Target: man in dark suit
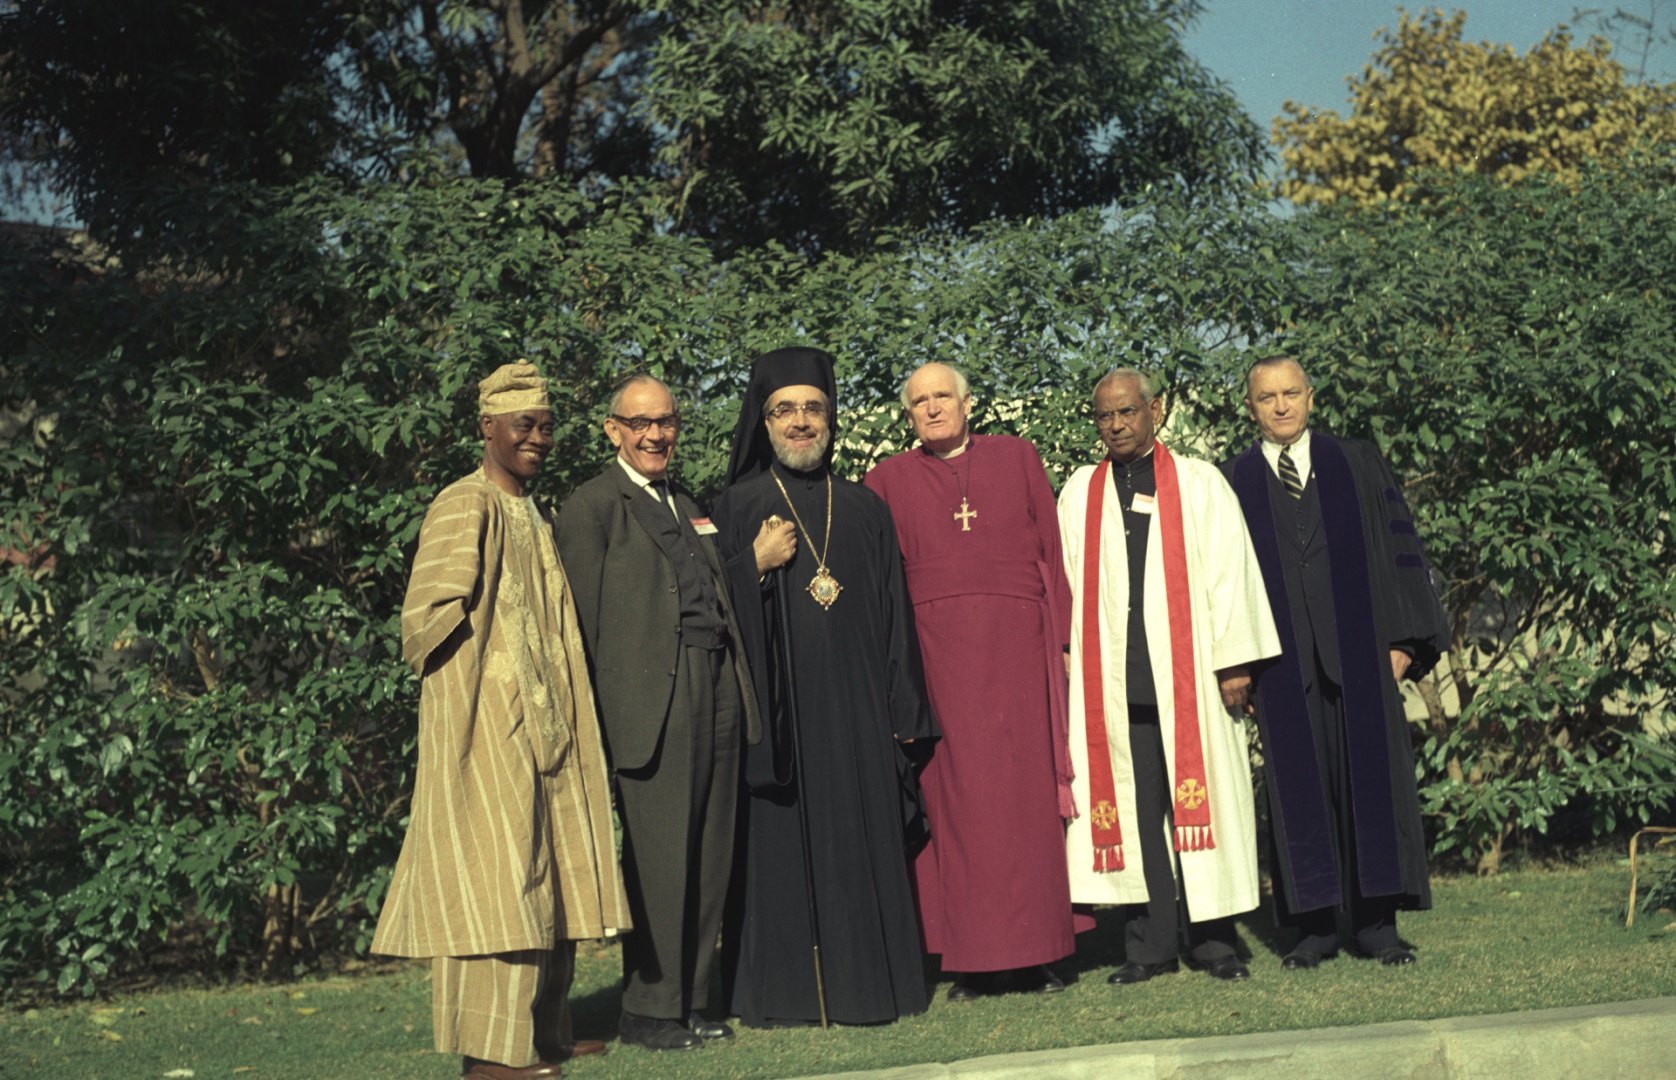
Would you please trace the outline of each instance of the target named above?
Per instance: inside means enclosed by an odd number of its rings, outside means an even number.
[[[667,476],[681,423],[669,388],[650,376],[636,376],[617,387],[603,428],[618,452],[616,460],[567,499],[556,520],[558,547],[573,592],[618,792],[623,834],[622,862],[635,928],[623,941],[625,987],[619,1033],[621,1040],[651,1049],[689,1049],[732,1034],[727,1025],[703,1016],[732,861],[742,743],[760,738],[756,708],[711,524],[687,491]]]
[[[1261,734],[1280,922],[1298,927],[1298,943],[1282,960],[1286,969],[1311,969],[1340,949],[1339,916],[1344,915],[1349,945],[1389,966],[1413,964],[1416,956],[1397,936],[1396,911],[1430,908],[1426,841],[1422,830],[1410,735],[1398,683],[1431,670],[1450,639],[1408,506],[1389,467],[1373,445],[1309,429],[1313,392],[1302,366],[1284,355],[1259,359],[1248,373],[1247,408],[1262,437],[1224,467],[1244,512],[1284,649],[1281,658],[1258,669],[1255,711]]]

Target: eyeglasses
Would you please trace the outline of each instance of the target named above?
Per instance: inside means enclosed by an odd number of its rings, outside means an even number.
[[[1100,428],[1110,428],[1114,422],[1119,421],[1126,425],[1132,422],[1142,411],[1141,407],[1130,406],[1113,411],[1102,411],[1094,414],[1095,424]]]
[[[787,423],[800,413],[812,420],[820,420],[828,415],[828,407],[822,402],[809,401],[800,405],[790,402],[783,402],[772,409],[765,412],[765,416],[779,423]]]
[[[681,418],[676,414],[671,414],[659,417],[626,417],[615,414],[610,414],[611,419],[638,434],[646,432],[651,426],[655,425],[664,430],[677,431],[681,424]]]

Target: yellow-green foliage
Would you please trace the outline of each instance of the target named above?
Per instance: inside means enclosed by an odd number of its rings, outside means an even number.
[[[1578,48],[1563,27],[1521,56],[1509,46],[1463,41],[1464,11],[1448,16],[1430,8],[1417,15],[1402,14],[1398,28],[1381,30],[1381,46],[1360,76],[1351,78],[1351,111],[1348,117],[1288,101],[1272,130],[1286,170],[1279,193],[1299,204],[1368,203],[1417,196],[1411,173],[1422,168],[1483,174],[1509,183],[1546,170],[1571,180],[1584,162],[1618,158],[1638,144],[1676,142],[1676,85],[1627,85],[1623,66],[1610,57],[1610,44],[1597,36]]]

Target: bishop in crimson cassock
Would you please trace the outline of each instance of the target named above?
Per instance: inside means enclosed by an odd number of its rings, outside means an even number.
[[[1139,983],[1177,968],[1182,907],[1186,911],[1189,960],[1216,978],[1235,980],[1250,976],[1237,954],[1233,916],[1257,907],[1259,892],[1252,782],[1243,716],[1251,684],[1248,666],[1281,652],[1260,572],[1234,494],[1214,465],[1173,453],[1153,435],[1163,409],[1145,375],[1120,368],[1099,381],[1094,394],[1095,418],[1108,458],[1077,470],[1061,492],[1058,509],[1067,571],[1073,592],[1070,705],[1075,801],[1085,812],[1070,825],[1066,846],[1074,902],[1127,905],[1126,963],[1107,980],[1117,985]]]
[[[1012,971],[1012,986],[1046,993],[1063,989],[1063,982],[1045,965],[1075,951],[1069,880],[1062,852],[1064,821],[1072,817],[1064,655],[1069,639],[1070,592],[1064,573],[1054,498],[1036,448],[1023,438],[970,434],[968,424],[972,401],[965,376],[950,366],[930,362],[906,381],[901,396],[921,445],[878,463],[864,481],[889,504],[899,538],[930,702],[944,735],[921,775],[931,838],[914,861],[917,907],[926,948],[956,977],[948,998],[958,1002],[1004,986],[994,973]]]

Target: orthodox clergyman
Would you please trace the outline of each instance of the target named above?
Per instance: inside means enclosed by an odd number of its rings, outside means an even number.
[[[1064,820],[1073,817],[1067,732],[1065,650],[1069,642],[1070,603],[1053,494],[1036,448],[1022,438],[973,434],[967,426],[973,402],[964,374],[947,364],[927,363],[909,376],[901,395],[920,445],[877,464],[864,481],[888,503],[897,529],[931,705],[944,735],[921,775],[931,838],[915,860],[918,909],[926,947],[954,977],[948,999],[961,1002],[1004,987],[1051,993],[1065,986],[1047,964],[1075,951],[1069,880],[1063,853]]]
[[[1164,408],[1148,378],[1135,370],[1117,369],[1094,388],[1095,419],[1107,459],[1076,471],[1059,496],[1059,518],[1073,599],[1070,697],[1076,802],[1085,811],[1068,830],[1067,847],[1073,901],[1126,906],[1126,962],[1107,980],[1114,985],[1137,984],[1178,968],[1183,928],[1189,962],[1219,979],[1244,980],[1250,972],[1238,956],[1234,916],[1257,907],[1259,894],[1253,798],[1247,735],[1239,710],[1249,701],[1249,665],[1281,651],[1260,576],[1235,495],[1213,465],[1170,451],[1155,435]]]
[[[1308,426],[1314,393],[1301,365],[1286,356],[1258,360],[1248,372],[1246,405],[1261,437],[1225,467],[1244,510],[1285,652],[1259,672],[1255,708],[1261,734],[1280,922],[1298,927],[1299,940],[1282,961],[1286,969],[1311,969],[1346,945],[1387,965],[1412,965],[1416,955],[1397,937],[1396,912],[1431,907],[1426,844],[1421,823],[1411,740],[1398,682],[1418,678],[1434,666],[1448,645],[1449,633],[1407,504],[1386,462],[1369,442],[1336,438]]]
[[[526,491],[553,445],[547,384],[531,364],[504,365],[480,383],[481,468],[441,491],[425,516],[401,617],[404,658],[421,677],[418,766],[409,827],[371,947],[378,954],[432,958],[435,1047],[464,1057],[464,1075],[475,1080],[521,1080],[560,1076],[562,1059],[605,1052],[602,1042],[573,1042],[568,1004],[576,939],[612,936],[630,927],[629,911],[614,854],[606,765],[576,616],[549,522]]]
[[[751,1026],[884,1022],[926,1009],[926,989],[910,879],[911,845],[923,837],[924,819],[908,749],[923,748],[937,733],[926,704],[894,525],[885,503],[863,486],[834,477],[830,469],[836,424],[833,359],[817,349],[788,347],[756,358],[738,422],[727,482],[714,510],[735,608],[766,728],[762,742],[748,750],[744,858],[739,910],[723,940],[730,950],[733,1010]]]

